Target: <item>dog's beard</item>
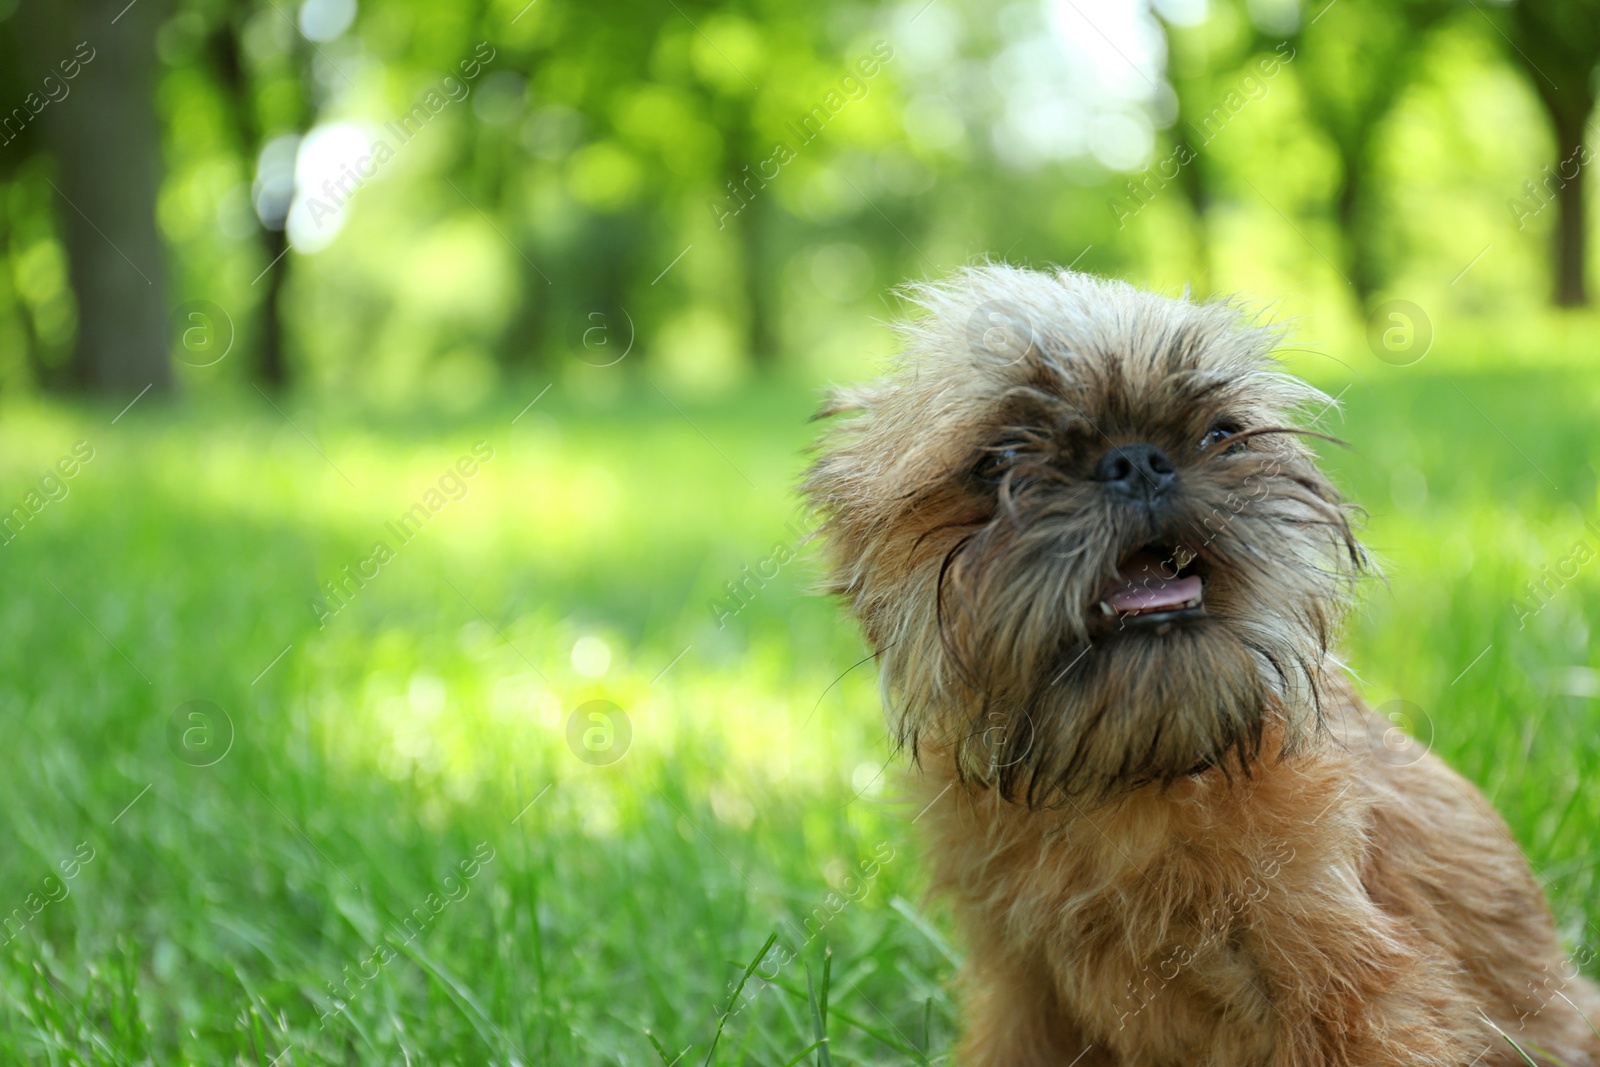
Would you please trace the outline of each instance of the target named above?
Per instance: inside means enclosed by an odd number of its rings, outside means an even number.
[[[1290,753],[1318,720],[1320,681],[1347,580],[1361,556],[1332,492],[1310,461],[1293,449],[1203,467],[1187,476],[1185,489],[1156,509],[1108,506],[1091,487],[1062,482],[999,487],[993,516],[973,523],[956,516],[919,535],[898,603],[903,607],[883,654],[890,704],[899,710],[900,739],[916,753],[931,746],[952,756],[959,773],[1031,806],[1055,806],[1083,796],[1095,798],[1209,769],[1248,774],[1254,760]]]

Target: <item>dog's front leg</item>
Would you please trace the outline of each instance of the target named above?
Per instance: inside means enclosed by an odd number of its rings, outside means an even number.
[[[969,961],[965,973],[967,1026],[956,1062],[962,1067],[1117,1067],[1122,1062],[1105,1049],[1086,1039],[1062,1008],[1055,993],[1053,977],[1037,961],[1023,960],[1012,952],[978,950]]]

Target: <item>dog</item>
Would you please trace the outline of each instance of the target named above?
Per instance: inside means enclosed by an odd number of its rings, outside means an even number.
[[[907,292],[921,312],[899,326],[903,351],[884,378],[831,392],[818,417],[832,418],[802,488],[821,516],[830,591],[845,599],[879,660],[885,705],[897,740],[909,753],[937,891],[949,897],[964,940],[965,1029],[957,1059],[968,1067],[1107,1065],[1507,1067],[1514,1064],[1600,1065],[1600,994],[1562,951],[1547,903],[1506,826],[1473,786],[1366,708],[1344,678],[1332,646],[1369,559],[1352,529],[1355,513],[1317,467],[1307,441],[1334,402],[1279,368],[1280,333],[1233,305],[1168,298],[1083,274],[985,265]]]

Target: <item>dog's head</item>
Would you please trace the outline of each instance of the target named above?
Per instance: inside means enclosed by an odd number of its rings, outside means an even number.
[[[904,744],[947,751],[961,772],[1030,805],[1052,805],[1080,793],[1102,795],[1211,768],[1248,770],[1271,735],[1275,753],[1294,746],[1316,720],[1326,652],[1363,557],[1340,500],[1300,439],[1333,402],[1279,369],[1272,355],[1279,336],[1229,307],[1164,298],[1089,276],[986,267],[911,293],[926,314],[903,327],[904,353],[887,377],[834,393],[821,415],[837,416],[804,487],[824,516],[833,591],[847,598],[881,660],[886,694]]]

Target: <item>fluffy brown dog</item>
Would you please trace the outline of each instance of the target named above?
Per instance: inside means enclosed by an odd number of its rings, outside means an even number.
[[[805,489],[824,514],[835,591],[846,597],[880,659],[890,714],[920,767],[938,887],[953,897],[968,946],[965,1063],[972,1067],[1051,1065],[1423,1065],[1600,1064],[1600,1044],[1584,1016],[1600,1021],[1600,995],[1563,956],[1546,903],[1506,828],[1474,787],[1425,752],[1405,752],[1345,685],[1328,651],[1364,558],[1335,490],[1315,466],[1302,434],[1332,402],[1276,367],[1277,335],[1228,307],[1167,299],[1086,276],[988,267],[913,293],[926,314],[903,329],[907,350],[888,377],[837,393],[822,414],[849,416],[828,435]]]

